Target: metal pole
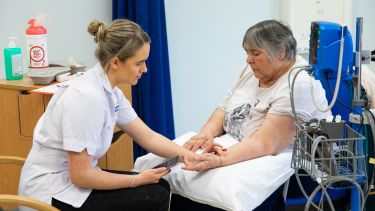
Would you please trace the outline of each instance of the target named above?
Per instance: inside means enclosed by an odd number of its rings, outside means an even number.
[[[363,18],[361,17],[357,17],[356,22],[356,42],[355,59],[354,57],[355,63],[355,75],[353,76],[354,88],[353,105],[356,106],[363,106],[365,105],[365,101],[361,99],[361,75],[362,55],[362,40],[363,22]]]
[[[363,22],[363,18],[361,17],[357,17],[356,20],[356,47],[354,56],[355,68],[355,73],[353,76],[354,90],[354,94],[352,103],[354,107],[353,107],[357,112],[362,113],[362,106],[366,105],[365,104],[365,100],[361,99],[361,80],[362,50],[362,38]],[[360,211],[361,208],[360,204],[360,194],[356,187],[354,186],[352,187],[351,188],[351,210],[354,211]],[[358,153],[362,153],[362,149],[363,145],[361,141],[358,145],[356,150]],[[353,127],[358,128],[358,124]],[[360,162],[359,165],[363,165]]]

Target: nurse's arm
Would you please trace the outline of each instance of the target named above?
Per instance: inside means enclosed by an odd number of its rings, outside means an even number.
[[[137,117],[137,118],[128,124],[124,125],[125,126],[120,126],[123,131],[127,133],[141,146],[148,151],[153,153],[162,157],[169,158],[179,155],[180,156],[186,156],[192,158],[195,154],[181,147],[167,138],[155,132],[146,125],[141,119]]]
[[[108,172],[98,169],[92,167],[93,157],[88,154],[86,149],[81,152],[76,152],[68,151],[68,165],[69,175],[72,182],[77,187],[93,189],[100,190],[107,190],[123,188],[129,188],[136,187],[142,185],[154,183],[158,182],[162,176],[166,175],[170,171],[166,168],[150,169],[136,175],[129,175],[112,173]]]

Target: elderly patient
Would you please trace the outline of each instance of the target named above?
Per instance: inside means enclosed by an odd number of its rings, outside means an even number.
[[[195,151],[199,148],[203,149],[204,154],[196,158],[198,162],[193,165],[184,167],[187,170],[195,170],[199,171],[228,165],[268,155],[276,155],[293,142],[295,133],[295,121],[291,106],[288,83],[288,75],[291,70],[291,76],[295,75],[294,67],[307,65],[303,59],[296,55],[296,41],[289,27],[275,20],[268,20],[259,23],[248,29],[243,39],[243,47],[247,54],[247,66],[241,71],[234,84],[225,97],[223,102],[213,113],[200,132],[184,144],[185,148]],[[296,107],[297,118],[302,121],[307,121],[312,118],[325,118],[331,112],[321,113],[314,107],[310,93],[311,85],[318,103],[319,107],[327,107],[327,102],[324,91],[319,81],[311,80],[306,72],[301,72],[296,79],[294,99]],[[228,133],[240,142],[227,149],[215,144],[213,138],[220,136]]]

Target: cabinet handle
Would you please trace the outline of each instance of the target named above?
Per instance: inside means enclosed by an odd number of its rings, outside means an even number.
[[[24,95],[29,95],[30,93],[26,90],[21,90],[20,89],[19,94]]]

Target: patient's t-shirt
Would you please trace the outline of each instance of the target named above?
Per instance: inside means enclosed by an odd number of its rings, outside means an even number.
[[[271,87],[265,88],[259,87],[259,80],[254,75],[250,65],[247,65],[240,73],[233,86],[228,92],[219,108],[225,111],[225,115],[223,124],[224,130],[239,141],[246,137],[250,136],[260,128],[267,114],[284,115],[293,117],[291,106],[288,82],[288,75],[290,70],[281,76]],[[302,71],[297,77],[294,87],[294,100],[297,116],[300,121],[307,121],[312,118],[326,118],[327,115],[331,115],[331,112],[321,113],[314,107],[310,90],[313,85],[314,97],[319,108],[327,108],[327,102],[324,89],[319,81],[310,78],[306,71]],[[292,68],[298,66],[302,66],[307,65],[306,61],[301,57],[297,56],[296,61]],[[290,82],[298,71],[293,69],[290,78]]]

